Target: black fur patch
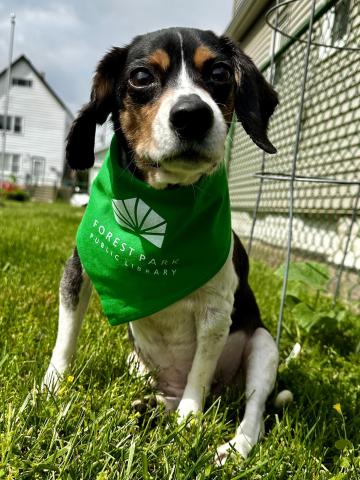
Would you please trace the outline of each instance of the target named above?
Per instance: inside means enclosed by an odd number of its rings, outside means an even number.
[[[278,104],[278,98],[277,94],[270,84],[265,79],[248,56],[238,48],[238,46],[227,37],[220,37],[224,49],[232,59],[233,64],[238,73],[240,81],[235,96],[235,112],[244,129],[255,144],[268,153],[273,154],[277,151],[267,137],[267,131],[269,120],[275,109]]]
[[[233,261],[235,269],[239,279],[239,284],[235,294],[234,305],[231,318],[232,322],[230,329],[230,334],[240,330],[244,331],[250,335],[259,327],[266,328],[262,322],[259,309],[254,295],[248,283],[249,263],[247,254],[241,242],[235,233],[233,233],[234,240]]]
[[[77,248],[75,247],[73,254],[66,263],[63,275],[61,281],[60,286],[61,298],[62,302],[66,307],[70,309],[75,310],[79,302],[79,296],[83,280],[83,271],[79,256],[78,255]]]

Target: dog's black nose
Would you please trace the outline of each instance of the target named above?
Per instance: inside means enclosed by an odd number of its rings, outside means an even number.
[[[170,112],[170,122],[172,127],[182,139],[191,140],[201,140],[209,130],[213,124],[213,111],[209,105],[205,102],[196,94],[190,94],[192,95],[180,96],[176,104],[172,108]]]

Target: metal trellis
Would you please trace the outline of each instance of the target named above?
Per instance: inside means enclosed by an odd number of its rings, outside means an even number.
[[[300,258],[316,258],[330,265],[334,272],[333,287],[334,303],[340,294],[345,271],[350,276],[344,283],[353,296],[350,300],[360,300],[359,276],[360,266],[360,225],[357,220],[360,195],[360,161],[359,142],[360,120],[360,48],[358,42],[360,35],[360,1],[343,1],[342,11],[336,10],[341,2],[330,1],[326,2],[307,1],[307,19],[297,29],[288,31],[280,23],[280,16],[291,15],[291,8],[303,0],[290,0],[276,3],[266,14],[266,21],[273,31],[270,59],[260,68],[280,95],[280,105],[270,127],[270,137],[278,148],[278,154],[271,157],[257,151],[240,127],[236,127],[231,151],[230,188],[235,219],[235,227],[243,237],[248,237],[248,252],[257,256],[267,249],[274,253],[285,246],[285,264],[277,329],[276,342],[280,344],[290,262],[293,252]],[[281,35],[282,42],[276,42],[276,35]],[[291,24],[291,17],[286,20]]]

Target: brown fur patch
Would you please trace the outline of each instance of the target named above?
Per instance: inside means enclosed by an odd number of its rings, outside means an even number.
[[[148,153],[153,144],[152,129],[155,117],[160,107],[161,103],[164,99],[164,95],[168,95],[168,91],[153,102],[145,105],[134,105],[134,104],[129,96],[126,97],[124,101],[124,108],[120,113],[119,117],[122,130],[126,138],[136,155],[136,162],[139,168],[145,171],[152,167],[147,163]]]
[[[233,89],[232,91],[229,95],[228,100],[227,98],[226,104],[218,104],[218,105],[227,124],[230,124],[232,120],[235,104],[235,92]]]
[[[100,102],[105,98],[111,94],[113,90],[113,86],[112,82],[108,80],[103,78],[103,76],[98,73],[96,73],[94,78],[93,85],[93,91],[95,94],[95,98],[97,102]]]
[[[240,86],[241,77],[240,72],[236,69],[234,73],[235,81],[238,87],[239,86]]]
[[[165,71],[169,68],[170,64],[170,58],[168,54],[165,50],[161,49],[157,49],[150,55],[149,59],[149,63],[154,66],[158,67],[164,71]]]
[[[201,71],[206,61],[212,59],[216,57],[216,55],[212,50],[205,46],[204,45],[200,45],[195,51],[193,59],[195,67],[200,71]]]

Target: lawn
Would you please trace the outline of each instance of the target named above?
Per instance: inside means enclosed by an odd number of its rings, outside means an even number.
[[[281,364],[279,370],[279,388],[288,388],[294,393],[294,402],[283,412],[275,411],[270,400],[266,415],[266,437],[254,449],[246,461],[234,457],[222,468],[215,465],[212,460],[217,446],[230,438],[241,415],[243,403],[234,392],[228,391],[220,400],[212,399],[206,413],[187,425],[178,426],[173,415],[166,415],[160,407],[141,418],[131,408],[132,402],[150,392],[150,388],[129,374],[125,362],[129,351],[126,326],[110,327],[100,311],[97,295],[93,296],[80,338],[76,362],[68,373],[57,396],[49,399],[36,390],[49,361],[56,334],[58,284],[64,262],[71,252],[77,227],[83,211],[62,204],[46,205],[8,202],[0,211],[0,479],[108,479],[168,480],[173,479],[302,479],[360,479],[359,441],[360,437],[359,396],[359,355],[356,351],[360,330],[357,317],[338,303],[333,309],[330,299],[304,286],[301,293],[293,292],[285,312],[285,325],[281,345]],[[274,335],[278,311],[281,278],[263,264],[252,262],[251,280],[266,324]],[[296,319],[302,308],[292,308],[297,295],[305,300],[303,309],[328,312],[314,325]],[[296,341],[302,345],[301,355],[286,365],[285,360]]]

